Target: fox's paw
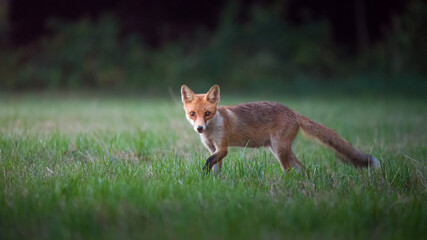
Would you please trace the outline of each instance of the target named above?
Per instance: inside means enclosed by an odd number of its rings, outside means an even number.
[[[210,173],[210,168],[209,167],[205,165],[202,169],[201,171],[201,175],[203,176],[211,174]]]

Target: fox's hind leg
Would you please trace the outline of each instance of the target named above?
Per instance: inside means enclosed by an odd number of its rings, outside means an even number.
[[[278,160],[281,165],[281,167],[284,172],[288,172],[293,168],[299,172],[301,172],[303,166],[298,160],[293,152],[290,148],[291,147],[285,147],[287,148],[283,148],[275,149],[271,148],[272,151],[274,155]]]
[[[295,169],[299,172],[301,172],[303,168],[304,170],[304,165],[301,164],[296,157],[293,151],[291,149],[290,154],[290,163],[291,167]]]
[[[271,138],[271,150],[272,152],[279,162],[283,171],[287,172],[290,168],[290,159],[291,145],[287,141],[285,145],[284,143],[280,141],[282,139],[278,138]]]
[[[292,143],[294,139],[297,134],[298,128],[294,129],[288,128],[286,132],[283,132],[276,136],[271,137],[271,150],[281,165],[282,170],[285,172],[289,172],[291,168],[295,168],[299,172],[301,172],[301,164],[296,157],[292,150]]]

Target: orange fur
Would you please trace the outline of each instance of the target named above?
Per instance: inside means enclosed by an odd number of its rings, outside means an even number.
[[[319,140],[336,151],[339,156],[356,166],[369,166],[378,167],[379,163],[375,157],[361,152],[354,148],[346,141],[340,137],[332,130],[305,117],[283,105],[273,102],[262,102],[248,103],[231,106],[218,106],[220,89],[218,85],[214,85],[206,94],[195,94],[184,84],[181,88],[182,100],[187,118],[193,126],[195,131],[200,133],[201,139],[212,155],[207,160],[203,169],[209,172],[212,168],[221,170],[222,160],[227,154],[228,146],[235,146],[256,148],[261,147],[269,147],[280,163],[283,170],[287,171],[291,168],[301,169],[302,165],[298,160],[292,150],[292,143],[300,129],[308,135]]]

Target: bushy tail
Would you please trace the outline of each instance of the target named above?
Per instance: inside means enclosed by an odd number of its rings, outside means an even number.
[[[329,147],[335,150],[338,156],[344,161],[352,163],[355,167],[366,167],[370,166],[375,168],[379,168],[379,162],[374,156],[367,154],[363,153],[351,146],[351,144],[342,138],[334,131],[303,116],[299,114],[298,119],[301,128],[304,133],[317,139]]]

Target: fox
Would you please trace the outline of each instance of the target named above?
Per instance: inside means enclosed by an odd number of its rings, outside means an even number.
[[[195,94],[187,85],[181,85],[181,97],[186,116],[195,131],[200,134],[201,141],[210,153],[202,169],[202,173],[221,172],[222,162],[227,155],[229,147],[269,148],[280,164],[282,170],[286,173],[293,169],[300,172],[305,168],[296,157],[292,149],[292,144],[300,129],[307,136],[314,138],[335,151],[337,155],[343,162],[352,164],[356,167],[367,167],[380,168],[379,160],[370,154],[362,153],[341,137],[333,130],[308,118],[280,103],[266,101],[245,103],[232,106],[218,106],[220,98],[220,87],[216,85],[212,86],[206,94]]]

